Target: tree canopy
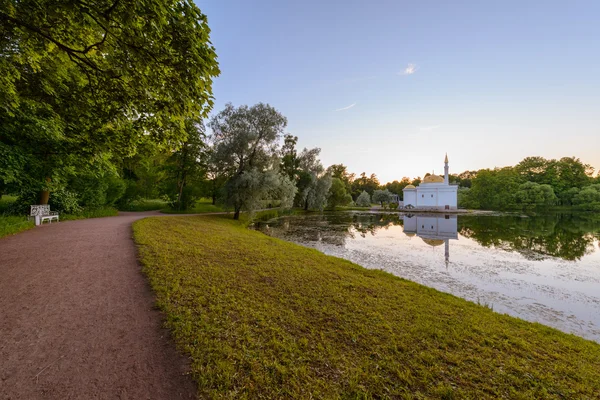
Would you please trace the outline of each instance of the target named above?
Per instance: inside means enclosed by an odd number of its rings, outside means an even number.
[[[75,1],[69,0],[0,0],[0,106],[0,152],[11,151],[12,157],[1,161],[0,169],[6,171],[0,178],[5,182],[46,190],[59,188],[76,170],[92,164],[95,170],[111,163],[111,157],[120,158],[134,155],[141,143],[149,140],[167,147],[173,147],[186,138],[185,120],[206,116],[212,105],[212,79],[219,74],[215,51],[210,41],[206,17],[191,0],[138,0],[134,1],[106,0]]]

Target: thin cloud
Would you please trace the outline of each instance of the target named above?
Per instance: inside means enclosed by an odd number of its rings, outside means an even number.
[[[435,125],[431,126],[421,126],[417,128],[421,131],[432,131],[439,128],[442,125]]]
[[[357,103],[354,103],[350,105],[345,107],[334,110],[337,111],[335,112],[347,110],[354,107]]]
[[[411,75],[415,73],[418,69],[418,66],[415,64],[410,63],[405,69],[398,73],[401,75]]]

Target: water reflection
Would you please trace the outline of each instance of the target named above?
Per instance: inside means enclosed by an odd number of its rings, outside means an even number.
[[[516,251],[528,259],[539,260],[550,257],[555,257],[567,260],[579,260],[584,256],[595,251],[594,242],[600,238],[600,215],[588,214],[559,214],[536,216],[506,216],[502,217],[486,216],[461,216],[459,230],[461,235],[473,239],[483,246],[488,247],[494,246],[509,251]]]
[[[434,247],[444,245],[444,255],[446,267],[449,261],[449,243],[450,239],[458,240],[457,223],[457,215],[446,215],[442,216],[434,215],[406,215],[403,216],[404,226],[403,233],[410,237],[417,235],[427,244]]]
[[[405,215],[394,213],[343,212],[289,216],[258,224],[256,228],[270,235],[315,248],[328,254],[344,258],[369,268],[382,269],[394,274],[461,297],[490,305],[495,310],[542,323],[595,340],[600,340],[600,216],[589,214],[559,214],[536,216],[426,215]]]

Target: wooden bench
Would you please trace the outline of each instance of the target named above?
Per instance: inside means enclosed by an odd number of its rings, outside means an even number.
[[[35,221],[35,225],[39,225],[43,224],[44,220],[47,220],[50,224],[54,220],[59,221],[59,216],[58,212],[51,211],[49,205],[31,205],[30,216],[34,217]]]

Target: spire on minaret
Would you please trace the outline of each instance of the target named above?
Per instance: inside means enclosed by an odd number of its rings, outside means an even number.
[[[444,183],[447,185],[449,185],[449,172],[448,159],[447,152],[445,158],[444,164],[445,162],[444,171]]]

